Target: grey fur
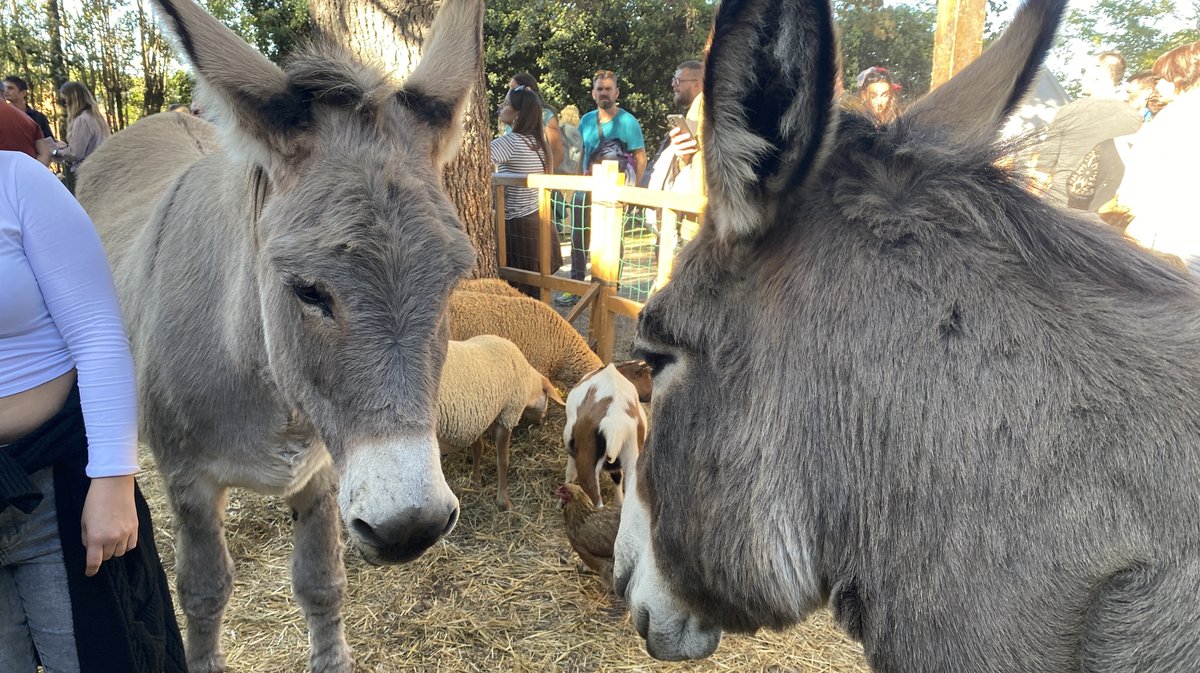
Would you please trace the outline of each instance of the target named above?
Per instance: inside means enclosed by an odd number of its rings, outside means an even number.
[[[997,73],[988,89],[956,83],[908,117],[884,128],[845,113],[817,173],[798,177],[762,227],[733,237],[712,219],[683,254],[670,285],[653,297],[641,315],[637,344],[655,369],[654,423],[624,509],[616,553],[616,583],[651,654],[666,659],[704,657],[716,648],[721,632],[787,627],[827,603],[850,634],[862,640],[872,670],[892,672],[1192,671],[1200,660],[1200,293],[1185,271],[1108,230],[1037,200],[996,163],[1001,151],[990,145],[1006,108],[1026,88],[1064,4],[1059,0],[1033,0],[1023,7],[1010,31],[978,61],[977,71]],[[717,28],[746,5],[793,5],[802,1],[725,0]],[[750,78],[753,63],[709,64],[707,72]],[[709,147],[737,137],[710,116]],[[772,33],[757,48],[792,58]],[[820,138],[819,127],[782,137]],[[814,72],[795,96],[812,95]]]
[[[441,184],[441,166],[454,153],[463,110],[481,58],[481,1],[445,0],[420,65],[403,85],[420,93],[422,110],[409,108],[398,82],[331,45],[309,48],[280,70],[188,0],[157,0],[196,72],[219,127],[182,115],[153,115],[112,138],[80,175],[79,197],[96,221],[113,264],[138,369],[143,438],[154,452],[179,529],[178,596],[187,618],[188,661],[193,673],[224,670],[219,627],[232,586],[232,565],[223,536],[223,511],[227,487],[239,486],[284,496],[295,513],[293,589],[309,623],[312,671],[348,673],[353,665],[340,618],[345,584],[338,510],[349,526],[351,540],[370,562],[395,563],[414,558],[451,529],[459,506],[441,473],[435,430],[437,384],[447,345],[446,308],[451,289],[472,266],[474,251]]]

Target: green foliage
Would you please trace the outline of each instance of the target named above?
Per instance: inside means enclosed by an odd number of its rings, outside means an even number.
[[[279,63],[298,46],[313,36],[307,0],[205,0],[204,4],[211,13],[273,61]]]
[[[843,75],[848,91],[853,91],[858,73],[871,66],[885,66],[902,86],[901,94],[905,98],[915,98],[929,90],[932,68],[932,49],[937,16],[935,0],[918,0],[911,4],[893,4],[884,6],[881,0],[835,0],[834,7],[840,35],[843,60]]]
[[[1088,11],[1070,10],[1062,27],[1056,53],[1060,61],[1066,64],[1065,72],[1056,73],[1067,82],[1068,91],[1077,92],[1080,72],[1087,64],[1077,62],[1079,54],[1084,48],[1089,55],[1112,49],[1121,52],[1127,63],[1127,75],[1150,68],[1157,57],[1174,47],[1200,39],[1200,32],[1197,28],[1200,17],[1200,2],[1193,0],[1190,6],[1181,6],[1173,0],[1099,0]]]
[[[488,0],[485,17],[485,60],[489,102],[495,109],[503,99],[510,76],[526,70],[537,77],[546,101],[557,109],[573,103],[583,113],[595,107],[590,95],[593,73],[598,69],[614,70],[620,78],[621,105],[640,120],[648,146],[654,147],[666,128],[666,115],[673,110],[670,80],[677,65],[684,60],[699,59],[712,21],[714,5],[704,0]]]

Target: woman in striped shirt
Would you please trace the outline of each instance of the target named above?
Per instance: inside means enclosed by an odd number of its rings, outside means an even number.
[[[490,144],[491,160],[497,164],[500,172],[525,173],[552,173],[552,159],[543,131],[542,102],[539,95],[528,87],[521,85],[510,90],[500,110],[500,120],[512,126],[512,132],[496,138]],[[540,230],[538,216],[538,189],[509,187],[505,191],[505,209],[507,266],[538,272],[538,248]],[[556,240],[551,240],[551,274],[562,265],[561,251]],[[537,297],[537,288],[518,285],[527,294]]]

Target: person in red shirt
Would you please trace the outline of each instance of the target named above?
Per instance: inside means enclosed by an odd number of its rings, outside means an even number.
[[[23,112],[3,101],[0,105],[0,149],[23,152],[36,159],[44,165],[49,167],[50,159],[50,151],[49,144],[43,141],[43,134],[38,125]]]

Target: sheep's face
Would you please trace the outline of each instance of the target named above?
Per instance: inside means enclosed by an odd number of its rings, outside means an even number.
[[[553,400],[560,405],[566,405],[555,387],[545,376],[541,376],[540,385],[531,391],[531,396],[526,402],[526,407],[520,420],[525,423],[541,425],[544,421],[548,408],[549,401]]]

